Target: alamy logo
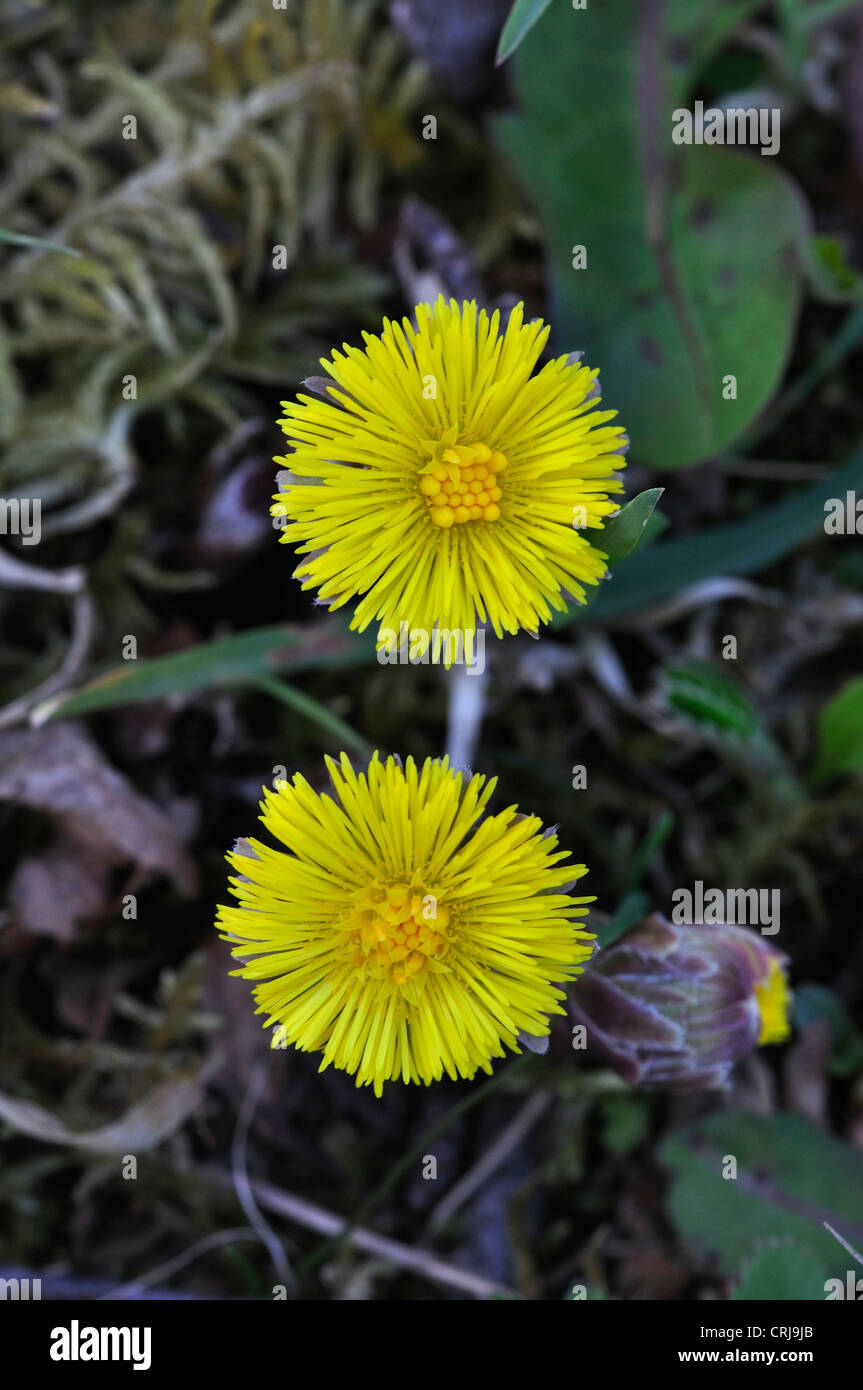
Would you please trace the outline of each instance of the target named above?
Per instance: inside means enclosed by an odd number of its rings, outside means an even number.
[[[705,888],[701,880],[695,882],[692,889],[681,888],[673,891],[671,921],[678,925],[740,925],[759,926],[762,935],[774,935],[780,930],[780,889],[733,889]]]
[[[428,664],[465,665],[468,674],[481,675],[485,668],[485,629],[435,629],[431,632],[420,628],[411,628],[406,621],[401,621],[398,634],[394,629],[380,629],[377,659],[380,664]]]
[[[78,1320],[73,1319],[69,1327],[58,1326],[51,1330],[50,1358],[56,1361],[133,1361],[133,1370],[148,1370],[151,1364],[151,1328],[145,1328],[80,1326]]]
[[[672,139],[675,144],[698,145],[760,145],[760,155],[774,156],[778,153],[780,145],[780,124],[781,114],[778,108],[705,108],[704,101],[696,101],[693,112],[684,108],[675,109],[672,115],[673,124]]]
[[[0,498],[0,534],[20,536],[23,545],[37,545],[41,538],[41,500],[28,498]]]
[[[858,498],[854,491],[847,491],[844,498],[829,498],[824,503],[825,518],[824,523],[824,532],[829,535],[863,535],[863,497]]]
[[[41,1288],[42,1283],[41,1278],[32,1279],[28,1278],[19,1279],[15,1278],[7,1279],[0,1279],[0,1300],[24,1301],[33,1300],[41,1300],[42,1295]]]
[[[828,1279],[824,1285],[824,1289],[827,1301],[843,1300],[854,1301],[863,1301],[863,1277],[858,1278],[854,1271],[848,1270],[844,1281],[837,1277]]]

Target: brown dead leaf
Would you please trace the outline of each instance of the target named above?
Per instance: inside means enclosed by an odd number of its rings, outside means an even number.
[[[61,941],[71,941],[79,924],[100,914],[105,905],[108,888],[107,866],[67,844],[59,843],[44,854],[24,858],[16,868],[9,887],[9,902],[13,921],[31,933],[52,936]]]
[[[212,1056],[192,1078],[162,1082],[117,1120],[99,1128],[83,1132],[73,1131],[57,1116],[38,1104],[0,1093],[0,1118],[17,1131],[47,1143],[59,1144],[98,1154],[139,1154],[152,1149],[179,1129],[201,1104],[205,1082],[221,1063],[221,1057]]]
[[[11,730],[0,733],[0,798],[41,811],[55,823],[64,841],[45,873],[56,878],[58,872],[68,873],[68,854],[71,848],[88,864],[109,868],[130,863],[143,873],[166,874],[183,895],[193,895],[197,886],[197,870],[183,850],[178,830],[166,813],[134,789],[125,777],[112,767],[82,725],[72,722],[61,722],[38,729]],[[38,884],[30,875],[35,919],[44,921],[45,880]],[[59,936],[65,932],[62,909],[59,913]],[[76,890],[89,900],[82,880]]]

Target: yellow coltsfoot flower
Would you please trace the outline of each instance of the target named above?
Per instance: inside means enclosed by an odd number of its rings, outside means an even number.
[[[359,598],[351,626],[361,631],[376,619],[383,629],[469,629],[487,621],[498,636],[524,629],[534,634],[571,595],[578,599],[606,573],[605,554],[586,537],[616,511],[625,436],[621,427],[608,424],[617,412],[598,410],[597,372],[563,355],[534,372],[550,332],[541,321],[524,322],[522,305],[516,306],[502,330],[499,314],[441,298],[415,307],[415,321],[385,322],[380,336],[364,334],[365,348],[345,346],[322,363],[330,376],[323,401],[302,393],[280,422],[295,451],[278,460],[291,474],[271,509],[281,521],[282,539],[306,556],[295,575],[333,609]]]
[[[387,1080],[429,1084],[444,1076],[470,1078],[509,1048],[519,1052],[519,1034],[548,1035],[549,1015],[564,1013],[562,984],[577,976],[594,939],[578,925],[592,898],[570,897],[565,890],[586,872],[585,866],[561,862],[570,858],[536,817],[520,816],[514,805],[492,816],[484,813],[496,781],[453,771],[447,758],[417,763],[374,756],[367,769],[356,773],[344,753],[338,763],[327,760],[334,796],[316,793],[300,775],[264,791],[261,821],[283,847],[275,850],[253,839],[227,859],[238,872],[229,882],[239,905],[220,907],[218,924],[243,967],[233,973],[254,981],[257,1007],[280,1044],[323,1053],[321,1070],[330,1065],[356,1076],[356,1085],[372,1085],[379,1097]]]

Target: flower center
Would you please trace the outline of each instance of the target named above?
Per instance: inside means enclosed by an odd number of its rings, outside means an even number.
[[[493,450],[482,442],[468,445],[454,445],[444,450],[439,461],[432,461],[421,474],[419,486],[429,508],[432,522],[440,528],[447,529],[454,525],[479,520],[496,521],[501,513],[497,504],[503,495],[495,477],[508,465],[505,456],[498,450]]]
[[[374,979],[389,975],[396,986],[403,990],[434,959],[442,954],[447,944],[448,909],[421,888],[398,882],[385,888],[377,886],[368,890],[360,897],[348,924],[351,943],[355,951],[354,963]]]

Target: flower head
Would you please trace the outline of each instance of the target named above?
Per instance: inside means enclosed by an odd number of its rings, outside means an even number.
[[[587,539],[618,506],[608,495],[623,490],[614,472],[622,467],[623,429],[608,424],[616,412],[598,410],[597,372],[563,355],[534,372],[550,331],[541,321],[523,322],[523,306],[514,307],[504,330],[498,314],[441,298],[415,307],[415,323],[386,321],[379,337],[364,333],[364,349],[344,345],[322,364],[331,377],[324,401],[300,394],[298,403],[282,402],[286,412],[281,424],[295,451],[278,461],[290,471],[290,480],[276,498],[272,512],[283,520],[283,539],[306,557],[294,573],[334,609],[358,598],[352,626],[362,632],[376,618],[383,629],[473,629],[477,621],[490,623],[497,636],[523,628],[534,634],[570,594],[582,601],[585,584],[595,584],[606,572],[605,555]]]
[[[677,1089],[717,1088],[727,1085],[734,1062],[754,1047],[782,1041],[788,1036],[790,995],[785,975],[785,957],[752,931],[729,925],[672,925],[656,913],[628,932],[620,942],[597,954],[570,1000],[570,1017],[586,1026],[588,1038],[629,1083]]]
[[[282,847],[275,849],[249,839],[246,852],[227,856],[239,875],[229,882],[239,905],[219,908],[219,923],[243,966],[236,973],[254,981],[258,1012],[268,1015],[264,1026],[281,1024],[281,1041],[324,1054],[320,1070],[331,1064],[356,1076],[357,1085],[372,1084],[378,1096],[386,1080],[429,1083],[447,1075],[470,1078],[509,1048],[518,1051],[518,1034],[547,1035],[550,1015],[565,1013],[558,983],[572,979],[591,950],[592,937],[576,925],[591,899],[569,897],[564,888],[587,872],[583,865],[572,866],[537,818],[518,815],[515,805],[494,815],[483,814],[496,781],[454,772],[446,758],[417,764],[374,756],[366,771],[355,772],[344,753],[338,763],[327,760],[334,795],[319,794],[299,775],[265,791],[261,820]]]

